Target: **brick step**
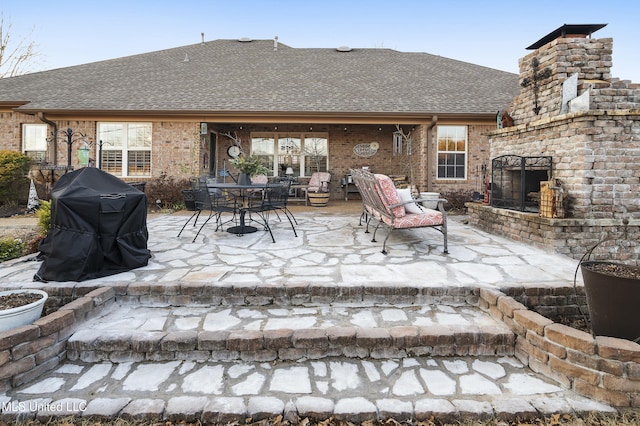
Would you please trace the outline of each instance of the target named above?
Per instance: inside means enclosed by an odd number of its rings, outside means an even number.
[[[505,324],[496,321],[475,306],[434,304],[426,305],[357,305],[277,306],[153,307],[128,304],[114,304],[99,317],[87,321],[67,341],[67,359],[74,361],[93,362],[108,361],[113,362],[185,360],[215,361],[226,360],[260,361],[315,359],[330,357],[371,358],[375,359],[420,356],[514,355],[515,336]]]
[[[116,302],[156,306],[195,306],[234,305],[267,306],[271,305],[288,306],[322,305],[351,303],[356,304],[434,304],[438,303],[475,305],[479,301],[479,287],[450,286],[443,284],[388,283],[390,282],[342,283],[338,284],[326,283],[315,284],[309,283],[278,285],[267,285],[255,282],[241,283],[218,282],[214,285],[205,281],[190,281],[186,282],[150,283],[146,282],[122,283],[113,283],[109,285],[114,291]]]

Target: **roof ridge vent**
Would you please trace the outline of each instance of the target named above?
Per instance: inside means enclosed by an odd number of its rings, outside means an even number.
[[[342,52],[349,52],[353,50],[351,47],[347,46],[340,46],[336,48],[337,51]]]

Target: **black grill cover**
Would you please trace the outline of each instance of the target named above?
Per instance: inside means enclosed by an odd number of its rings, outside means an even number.
[[[146,224],[147,203],[145,194],[116,177],[93,167],[86,167],[63,175],[52,189],[51,200],[51,229],[40,245],[40,256],[43,263],[34,277],[35,281],[81,281],[115,274],[147,265],[151,253],[147,248],[148,232]]]

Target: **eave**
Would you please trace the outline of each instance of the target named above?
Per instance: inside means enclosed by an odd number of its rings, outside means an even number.
[[[291,111],[286,112],[262,111],[192,111],[176,110],[172,111],[150,110],[135,111],[117,110],[47,110],[20,108],[19,113],[32,114],[44,113],[48,120],[113,120],[148,121],[201,122],[218,123],[248,123],[271,124],[279,123],[332,124],[429,124],[436,115],[440,121],[445,120],[463,121],[467,123],[484,123],[488,120],[495,121],[495,113],[462,114],[452,113],[430,112],[345,112],[338,111],[326,112]]]

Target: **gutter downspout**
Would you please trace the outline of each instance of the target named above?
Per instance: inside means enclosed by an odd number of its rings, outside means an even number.
[[[431,154],[432,148],[432,130],[436,125],[438,120],[438,116],[434,115],[431,122],[427,128],[427,142],[426,151],[427,165],[426,169],[427,179],[427,191],[431,192],[433,184],[431,176],[432,164]]]
[[[44,112],[38,112],[37,115],[38,119],[39,119],[43,122],[53,127],[53,134],[57,136],[58,126],[55,122],[54,122],[46,118]],[[57,142],[55,139],[53,142],[52,154],[53,156],[53,166],[57,165]]]

